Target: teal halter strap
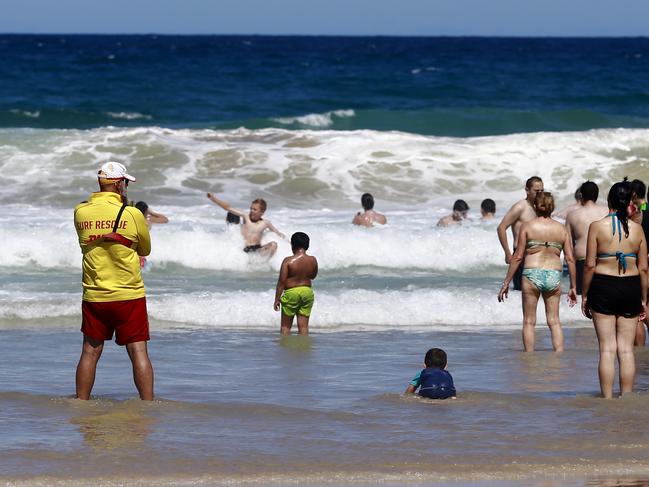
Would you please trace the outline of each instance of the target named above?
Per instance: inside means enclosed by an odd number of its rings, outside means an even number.
[[[616,221],[617,223],[617,229],[619,241],[621,242],[622,238],[622,226],[620,221],[616,213],[610,213],[606,216],[611,216],[612,230],[613,236],[615,236],[616,232]]]

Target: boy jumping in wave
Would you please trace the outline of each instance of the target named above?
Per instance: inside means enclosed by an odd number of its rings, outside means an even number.
[[[311,285],[312,279],[316,278],[318,271],[318,264],[316,258],[306,254],[310,243],[309,236],[302,232],[295,232],[291,238],[291,243],[293,255],[284,259],[281,265],[280,272],[277,284],[274,305],[275,311],[279,311],[281,305],[281,326],[280,331],[282,335],[290,335],[293,319],[297,315],[298,334],[303,335],[308,335],[308,324],[314,300],[314,295]]]
[[[419,387],[418,394],[423,397],[434,399],[439,399],[456,398],[456,392],[451,374],[447,370],[447,356],[444,350],[437,348],[431,348],[426,352],[424,364],[425,368],[417,374],[409,384],[404,394],[414,394]]]
[[[261,242],[264,231],[268,229],[284,239],[285,235],[280,232],[273,226],[271,222],[262,218],[266,210],[267,206],[265,199],[258,198],[252,201],[248,215],[240,210],[232,208],[229,203],[221,200],[211,193],[207,193],[207,197],[212,201],[231,214],[238,216],[243,219],[242,233],[244,238],[245,244],[243,251],[247,253],[256,252],[265,257],[272,257],[275,253],[277,249],[277,243],[273,241],[262,246]]]

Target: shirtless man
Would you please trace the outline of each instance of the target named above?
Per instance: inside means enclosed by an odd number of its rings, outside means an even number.
[[[247,253],[256,252],[263,256],[271,257],[277,251],[277,243],[273,241],[262,246],[261,242],[264,231],[269,230],[275,233],[283,239],[286,237],[273,226],[271,222],[262,218],[266,210],[267,206],[266,201],[260,198],[253,200],[248,214],[240,210],[234,209],[226,202],[221,200],[211,193],[207,193],[207,197],[226,211],[238,216],[243,219],[242,233],[244,237],[245,245],[243,251]]]
[[[469,208],[468,204],[464,200],[456,200],[453,206],[453,212],[452,214],[442,218],[438,221],[437,226],[445,226],[456,225],[461,224],[463,220],[467,219]]]
[[[607,215],[608,211],[607,207],[596,204],[599,191],[598,186],[593,181],[586,181],[581,186],[579,190],[582,196],[581,207],[567,214],[565,225],[571,241],[574,242],[574,251],[576,262],[576,288],[578,296],[582,294],[584,264],[586,256],[587,239],[589,226],[593,222],[602,219]]]
[[[281,305],[281,326],[280,331],[282,335],[290,335],[293,319],[297,315],[298,334],[303,335],[308,335],[308,324],[314,300],[314,295],[311,285],[313,279],[318,275],[318,264],[316,258],[306,254],[310,243],[309,236],[301,232],[295,232],[291,238],[291,243],[293,255],[284,259],[281,265],[280,272],[277,284],[274,305],[275,311],[279,311]]]
[[[522,224],[528,221],[534,220],[536,216],[533,206],[534,201],[537,193],[544,190],[542,179],[537,176],[532,176],[526,182],[525,188],[526,194],[526,198],[514,204],[505,215],[497,228],[498,237],[505,254],[505,262],[509,265],[512,255],[512,251],[510,250],[507,235],[507,230],[510,226],[512,231],[514,246],[517,241],[519,230]],[[523,265],[521,265],[514,276],[513,281],[515,290],[522,290],[522,273]]]
[[[364,211],[363,213],[359,212],[356,214],[352,222],[355,225],[371,227],[376,223],[383,225],[387,223],[386,217],[382,214],[377,212],[373,209],[374,205],[374,201],[373,196],[369,193],[364,193],[362,196],[361,201]]]
[[[556,219],[560,219],[565,221],[568,215],[572,212],[580,208],[583,202],[582,195],[579,188],[577,189],[574,195],[575,203],[559,211],[555,212],[552,216]]]

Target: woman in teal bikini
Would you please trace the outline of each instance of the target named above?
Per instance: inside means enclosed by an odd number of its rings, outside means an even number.
[[[593,320],[599,344],[599,360],[598,371],[602,396],[610,399],[613,395],[616,358],[619,364],[620,395],[633,391],[635,373],[634,340],[638,322],[644,320],[646,314],[647,278],[647,244],[642,226],[630,220],[627,211],[631,196],[631,185],[626,179],[613,185],[608,196],[609,215],[590,224],[588,232],[582,300],[582,313]]]
[[[534,351],[536,314],[539,297],[543,297],[548,327],[550,328],[554,351],[563,351],[563,335],[559,318],[559,305],[561,294],[561,279],[562,269],[561,252],[564,252],[570,275],[570,289],[568,293],[568,301],[571,307],[577,303],[575,263],[572,244],[565,226],[552,219],[551,215],[554,210],[554,199],[550,192],[538,192],[534,202],[534,209],[537,215],[537,219],[524,223],[520,228],[516,250],[512,257],[506,277],[497,298],[501,303],[508,296],[509,284],[517,270],[524,260],[522,292],[523,310],[523,343],[525,351]]]

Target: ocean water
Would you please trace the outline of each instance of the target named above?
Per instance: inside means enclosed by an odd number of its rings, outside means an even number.
[[[649,478],[647,419],[649,354],[638,349],[637,393],[617,401],[598,400],[597,343],[591,323],[562,299],[561,314],[566,336],[566,352],[552,353],[542,305],[538,316],[536,353],[522,354],[520,295],[513,291],[505,304],[495,299],[506,270],[494,227],[510,205],[523,197],[524,180],[539,174],[560,205],[572,204],[572,192],[586,179],[596,180],[604,195],[611,183],[625,176],[649,179],[649,43],[648,39],[343,38],[112,36],[4,36],[0,37],[0,241],[0,482],[9,485],[221,485],[225,484],[322,485],[376,484],[585,485],[640,485]],[[72,221],[72,208],[95,190],[99,160],[122,161],[139,180],[129,187],[129,196],[170,217],[170,223],[152,228],[153,250],[144,274],[152,332],[151,350],[158,400],[151,405],[137,401],[128,360],[122,348],[107,343],[90,403],[71,400],[80,345],[80,254]],[[239,228],[225,225],[225,213],[205,197],[210,190],[243,210],[257,196],[268,200],[267,216],[284,234],[305,230],[320,266],[309,338],[279,339],[279,317],[272,307],[279,264],[290,252],[289,242],[277,238],[278,253],[268,261],[244,253]],[[400,396],[421,365],[426,349],[435,346],[446,348],[459,399],[437,403]],[[376,208],[388,216],[386,227],[366,229],[349,224],[365,191],[375,194]],[[458,228],[435,227],[459,197],[469,202],[471,221]],[[497,219],[486,223],[479,219],[479,202],[488,196],[497,202]]]

